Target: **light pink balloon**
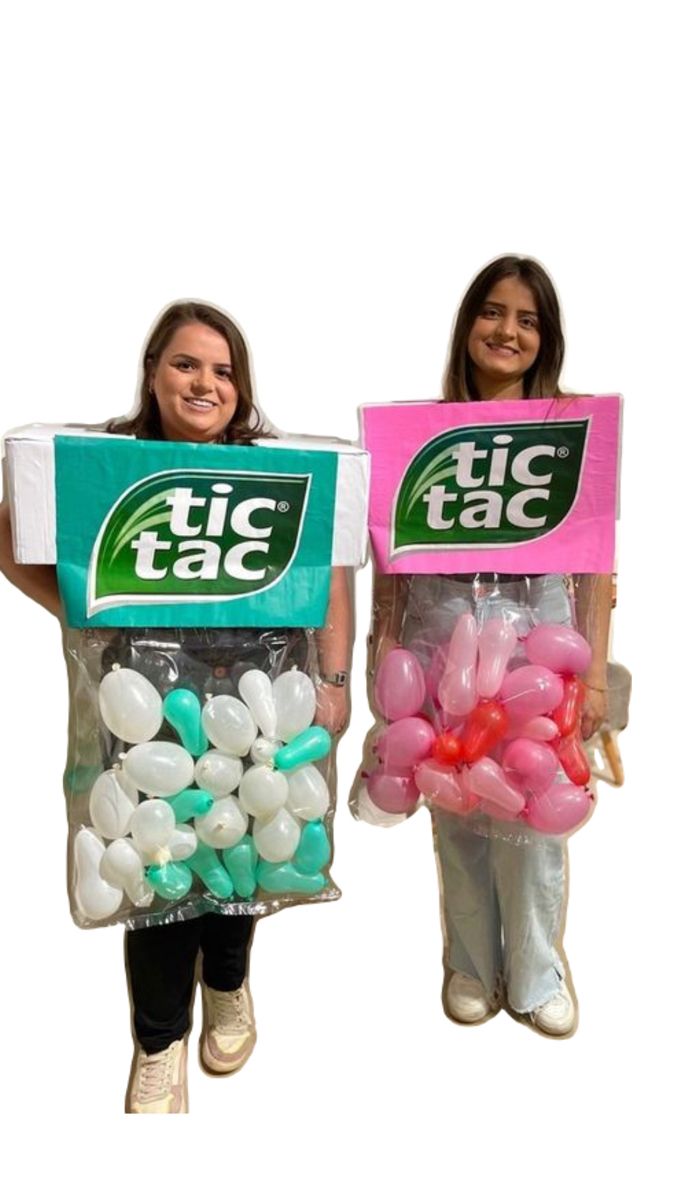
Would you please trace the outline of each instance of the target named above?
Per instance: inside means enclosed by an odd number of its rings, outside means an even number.
[[[559,767],[558,759],[553,749],[544,743],[525,738],[517,738],[509,743],[502,757],[502,766],[505,771],[513,774],[512,782],[527,795],[540,795],[547,791],[553,783]]]
[[[479,799],[479,803],[480,811],[493,818],[505,822],[519,822],[524,814],[526,810],[524,810],[520,813],[507,812],[504,808],[483,797]]]
[[[479,797],[471,790],[470,773],[470,767],[465,764],[457,773],[458,782],[463,798],[463,811],[467,813],[476,808],[479,802]]]
[[[568,675],[573,674],[583,675],[589,667],[591,660],[591,647],[581,634],[567,626],[555,624],[542,624],[532,630],[525,641],[524,647],[526,655],[531,663],[544,666],[553,671]]]
[[[411,774],[394,775],[386,773],[381,767],[371,773],[366,782],[367,791],[373,803],[382,810],[391,813],[403,813],[408,814],[414,810],[419,799],[419,790]]]
[[[478,657],[477,690],[480,698],[494,698],[498,693],[503,681],[508,663],[517,643],[517,636],[514,625],[501,617],[488,620],[482,628],[478,638]]]
[[[410,652],[404,649],[396,648],[388,653],[379,667],[375,681],[375,701],[378,709],[388,720],[393,721],[412,716],[418,712],[424,703],[426,688],[424,674],[417,658]]]
[[[478,644],[477,624],[472,614],[464,613],[459,617],[450,641],[445,669],[438,687],[438,699],[443,710],[451,715],[464,716],[474,708],[477,700],[476,679],[476,663]]]
[[[434,760],[428,760],[416,766],[414,774],[416,784],[420,792],[434,805],[452,813],[458,813],[466,811],[462,791],[459,784],[457,772],[454,767],[443,767]]]
[[[560,732],[555,722],[550,718],[543,716],[538,716],[523,721],[515,719],[510,720],[509,727],[506,737],[510,739],[518,737],[525,737],[544,742],[549,742],[559,736]]]
[[[569,832],[583,822],[591,808],[591,795],[587,790],[571,783],[555,784],[546,792],[530,800],[526,816],[527,823],[538,831],[549,834],[563,834]]]
[[[489,757],[482,757],[470,769],[469,778],[472,791],[482,799],[489,801],[498,810],[507,815],[518,815],[524,809],[526,801],[524,795],[509,782],[503,769]]]
[[[377,740],[376,751],[383,764],[385,771],[392,774],[407,773],[418,763],[429,756],[436,736],[435,731],[429,721],[420,717],[406,717],[394,722],[386,728]]]
[[[501,691],[501,698],[510,718],[524,720],[552,712],[563,699],[563,684],[560,678],[544,666],[529,665],[518,668],[505,676]]]

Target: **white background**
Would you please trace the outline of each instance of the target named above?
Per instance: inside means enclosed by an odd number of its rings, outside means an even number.
[[[441,950],[428,814],[389,832],[354,824],[344,803],[366,725],[363,673],[370,572],[360,577],[353,723],[340,748],[342,790],[334,873],[345,894],[340,904],[296,909],[260,924],[251,965],[260,1041],[248,1068],[229,1081],[205,1078],[190,1044],[191,1118],[179,1126],[125,1122],[121,1115],[131,1051],[119,929],[83,933],[70,924],[65,893],[65,817],[61,789],[67,702],[57,623],[3,583],[2,716],[4,952],[2,1092],[15,1117],[7,1162],[18,1196],[64,1181],[74,1197],[211,1190],[248,1199],[354,1194],[558,1197],[567,1192],[666,1195],[665,1055],[672,1028],[671,938],[666,923],[672,825],[666,658],[673,640],[663,596],[672,541],[665,482],[672,474],[673,285],[672,281],[668,38],[661,3],[508,4],[192,3],[80,4],[21,4],[5,27],[2,75],[4,136],[1,428],[36,421],[96,421],[130,408],[141,344],[160,307],[192,295],[223,305],[240,321],[252,346],[259,396],[270,416],[285,429],[355,438],[358,403],[437,396],[452,315],[469,279],[486,260],[505,251],[535,254],[553,274],[567,315],[567,386],[626,394],[620,579],[614,654],[634,670],[633,722],[622,743],[628,781],[622,791],[603,790],[594,821],[572,842],[572,884],[566,944],[582,1009],[577,1037],[556,1044],[504,1015],[475,1030],[449,1024],[440,1008]]]

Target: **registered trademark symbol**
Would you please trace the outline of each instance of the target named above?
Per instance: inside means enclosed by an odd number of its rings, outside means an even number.
[[[282,500],[277,503],[277,511],[284,513],[288,512],[290,506],[288,502]]]
[[[558,458],[564,458],[568,457],[569,453],[569,448],[562,446],[557,449],[556,453]]]

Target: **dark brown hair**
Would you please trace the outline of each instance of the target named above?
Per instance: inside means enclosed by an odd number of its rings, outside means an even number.
[[[535,362],[524,376],[524,397],[558,397],[562,395],[559,382],[565,347],[560,307],[553,283],[543,267],[533,259],[507,255],[494,260],[481,270],[469,287],[459,307],[454,323],[448,360],[443,379],[443,399],[447,401],[464,401],[480,399],[473,379],[473,365],[468,353],[468,341],[471,330],[492,288],[504,278],[514,277],[530,288],[536,301],[541,342],[539,353]]]
[[[139,404],[131,416],[113,419],[107,423],[106,432],[133,435],[141,439],[164,440],[158,405],[151,384],[152,375],[163,352],[178,329],[187,324],[203,324],[213,329],[227,340],[231,355],[233,378],[238,394],[238,401],[234,416],[222,434],[221,441],[231,443],[246,444],[259,437],[270,436],[254,402],[248,352],[243,335],[232,319],[215,307],[199,302],[186,301],[173,304],[164,311],[149,335],[143,354]]]

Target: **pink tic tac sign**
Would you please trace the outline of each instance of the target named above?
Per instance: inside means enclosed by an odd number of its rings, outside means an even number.
[[[364,406],[361,410],[363,441],[371,456],[369,527],[378,572],[451,574],[490,571],[509,573],[610,573],[614,567],[621,412],[620,396],[603,396],[460,403],[427,402]]]

